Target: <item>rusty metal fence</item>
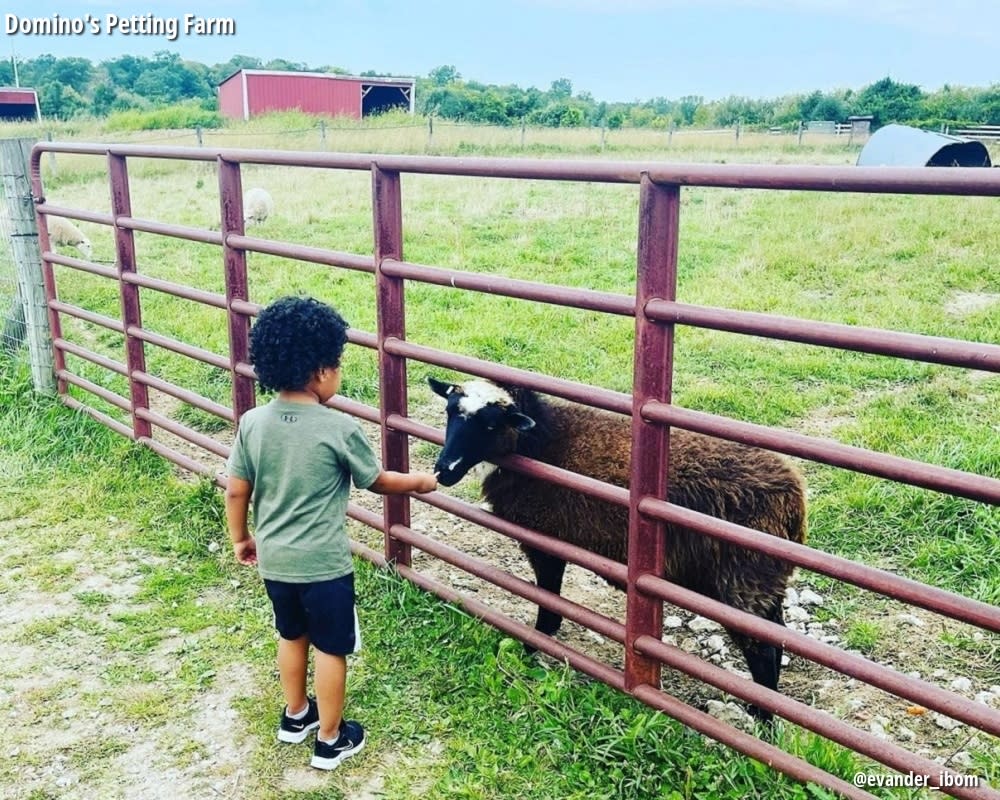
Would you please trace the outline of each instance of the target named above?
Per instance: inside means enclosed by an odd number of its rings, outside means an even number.
[[[535,647],[792,777],[827,787],[848,798],[871,798],[870,793],[676,699],[659,688],[662,664],[785,718],[902,773],[914,773],[954,797],[998,800],[1000,792],[778,692],[771,691],[662,641],[662,602],[669,602],[939,713],[993,736],[1000,736],[1000,711],[662,580],[664,527],[670,523],[786,560],[792,564],[990,631],[1000,632],[999,608],[665,502],[659,476],[666,475],[670,427],[682,428],[989,504],[1000,505],[1000,480],[678,407],[672,403],[674,328],[682,325],[1000,373],[1000,346],[686,304],[676,299],[681,186],[854,192],[1000,196],[1000,173],[983,170],[720,165],[445,158],[91,144],[42,143],[33,149],[32,170],[58,387],[65,402],[176,463],[224,484],[224,478],[151,436],[155,426],[223,458],[228,446],[149,409],[150,387],[232,423],[254,404],[254,372],[247,359],[250,320],[261,308],[248,297],[246,252],[262,253],[375,275],[378,330],[349,332],[350,342],[378,351],[380,408],[339,397],[331,402],[339,410],[380,425],[385,468],[408,470],[410,437],[441,445],[442,432],[409,417],[405,365],[410,360],[516,384],[633,418],[631,487],[617,487],[523,457],[507,457],[505,466],[630,508],[629,564],[622,565],[499,519],[483,509],[439,492],[416,499],[586,568],[628,588],[625,621],[613,620],[422,534],[410,526],[410,497],[386,497],[382,516],[352,504],[349,515],[385,534],[382,553],[355,542],[356,553],[380,565],[392,563],[404,577]],[[402,174],[418,174],[635,184],[639,192],[637,288],[634,296],[571,288],[406,262],[403,256]],[[406,283],[410,281],[629,317],[635,319],[633,394],[624,394],[463,356],[406,340]],[[374,253],[362,256],[246,235],[243,225],[241,166],[249,164],[367,171],[372,177]],[[128,162],[135,157],[216,163],[221,207],[221,231],[201,229],[132,217]],[[625,650],[624,669],[618,669],[541,633],[411,566],[413,547],[621,643]],[[220,246],[226,293],[214,293],[144,275],[136,262],[134,232],[144,232]],[[142,326],[141,291],[161,292],[226,311],[230,352],[222,355],[148,330]],[[111,213],[54,206],[45,200],[39,160],[45,151],[105,157],[111,193]],[[144,354],[149,347],[164,348],[231,374],[232,405],[223,405],[147,372]],[[44,222],[49,214],[113,227],[118,262],[112,267],[53,253]],[[109,279],[120,288],[120,320],[60,301],[57,293],[56,267],[79,270]],[[124,363],[63,338],[61,320],[68,315],[124,336]],[[67,353],[127,379],[128,398],[68,371]],[[78,387],[129,415],[127,425],[69,395],[68,386]]]

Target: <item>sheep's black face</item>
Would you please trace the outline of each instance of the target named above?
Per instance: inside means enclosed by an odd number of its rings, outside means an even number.
[[[503,443],[512,431],[528,430],[535,423],[513,407],[510,396],[501,388],[486,381],[472,381],[462,385],[452,385],[428,378],[431,389],[447,400],[447,421],[444,446],[434,466],[440,485],[451,486],[459,481],[476,465],[506,452]]]

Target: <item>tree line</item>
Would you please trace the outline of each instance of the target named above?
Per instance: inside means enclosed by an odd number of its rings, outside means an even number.
[[[695,94],[674,99],[662,97],[630,102],[602,102],[587,92],[575,93],[570,79],[554,79],[547,90],[466,80],[453,65],[443,65],[416,79],[416,112],[452,121],[504,125],[643,127],[728,127],[738,124],[754,127],[791,127],[809,119],[843,121],[853,115],[872,115],[874,127],[893,122],[936,128],[943,125],[1000,124],[1000,83],[985,87],[945,87],[932,92],[886,77],[865,87],[761,99],[733,96],[711,101]],[[0,84],[29,86],[37,89],[42,116],[66,120],[79,116],[104,117],[115,111],[146,110],[185,102],[197,104],[206,111],[217,110],[216,85],[239,68],[323,72],[347,75],[347,70],[334,66],[313,67],[280,59],[266,61],[241,54],[213,66],[181,59],[177,54],[161,50],[150,58],[126,55],[94,64],[86,58],[43,55],[32,59],[0,63]],[[367,70],[362,77],[394,77]]]

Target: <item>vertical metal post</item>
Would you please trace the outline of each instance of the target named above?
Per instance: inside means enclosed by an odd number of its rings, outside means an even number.
[[[226,241],[229,234],[243,235],[244,231],[244,214],[240,165],[235,162],[226,161],[220,158],[218,162],[218,177],[220,197],[221,225],[225,284],[233,409],[237,422],[244,413],[255,406],[255,392],[253,379],[237,373],[237,364],[249,362],[249,341],[250,317],[232,309],[232,302],[249,300],[245,250],[232,247]]]
[[[133,435],[135,439],[151,438],[152,432],[151,424],[137,415],[138,409],[149,409],[147,385],[134,379],[136,373],[146,371],[143,341],[133,335],[132,330],[142,328],[139,286],[125,282],[122,278],[123,274],[136,272],[136,255],[133,231],[118,226],[119,218],[132,216],[126,157],[108,154],[111,205],[115,222],[114,226],[122,319],[125,332],[125,354],[129,377]]]
[[[402,260],[402,214],[400,173],[393,171],[385,171],[372,164],[372,178],[378,322],[377,333],[379,352],[380,414],[382,423],[381,440],[383,465],[387,470],[409,472],[408,436],[404,433],[390,430],[385,421],[390,414],[406,415],[407,411],[407,375],[405,359],[385,352],[384,345],[389,338],[405,339],[404,279],[384,275],[381,268],[384,258]],[[399,565],[408,566],[411,561],[411,546],[396,539],[389,534],[392,525],[401,524],[407,526],[411,523],[409,499],[406,495],[389,495],[384,498],[385,558]]]
[[[673,364],[673,326],[646,320],[644,311],[646,304],[654,298],[676,300],[677,261],[680,197],[680,187],[656,185],[643,173],[640,184],[640,191],[632,426],[626,631],[625,676],[626,688],[630,690],[643,684],[659,687],[660,662],[635,652],[633,644],[637,637],[646,634],[659,638],[662,633],[662,601],[643,595],[636,587],[637,578],[645,574],[663,575],[666,529],[665,523],[641,515],[638,510],[639,501],[646,496],[666,498],[668,485],[667,474],[669,459],[669,427],[643,420],[642,409],[647,401],[656,400],[669,403],[671,399]]]
[[[9,322],[5,324],[0,346],[15,354],[26,338],[33,384],[35,392],[53,394],[56,390],[50,317],[47,310],[44,269],[40,257],[37,225],[29,176],[30,151],[35,140],[28,138],[0,140],[0,163],[2,167],[3,198],[10,226],[10,251],[16,274],[16,289],[11,308]]]

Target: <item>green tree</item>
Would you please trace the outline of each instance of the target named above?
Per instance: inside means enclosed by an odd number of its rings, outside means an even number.
[[[569,99],[572,95],[572,83],[570,79],[566,78],[560,78],[551,83],[549,94],[553,99]]]
[[[107,73],[109,81],[117,88],[133,92],[136,82],[148,64],[148,59],[125,55],[118,58],[106,61],[101,65]]]
[[[431,70],[428,75],[429,79],[434,86],[446,86],[450,84],[458,82],[462,77],[454,65],[443,65]]]
[[[59,58],[54,64],[51,73],[52,78],[62,84],[72,88],[79,94],[83,94],[87,89],[94,75],[94,67],[88,59],[78,57]]]
[[[66,120],[86,109],[86,103],[80,95],[72,88],[55,81],[51,81],[42,87],[39,93],[39,106],[43,116]]]
[[[892,122],[904,123],[920,119],[921,105],[924,95],[917,85],[899,83],[887,77],[861,89],[854,103],[854,114],[869,114],[873,116],[873,123],[876,128]]]

